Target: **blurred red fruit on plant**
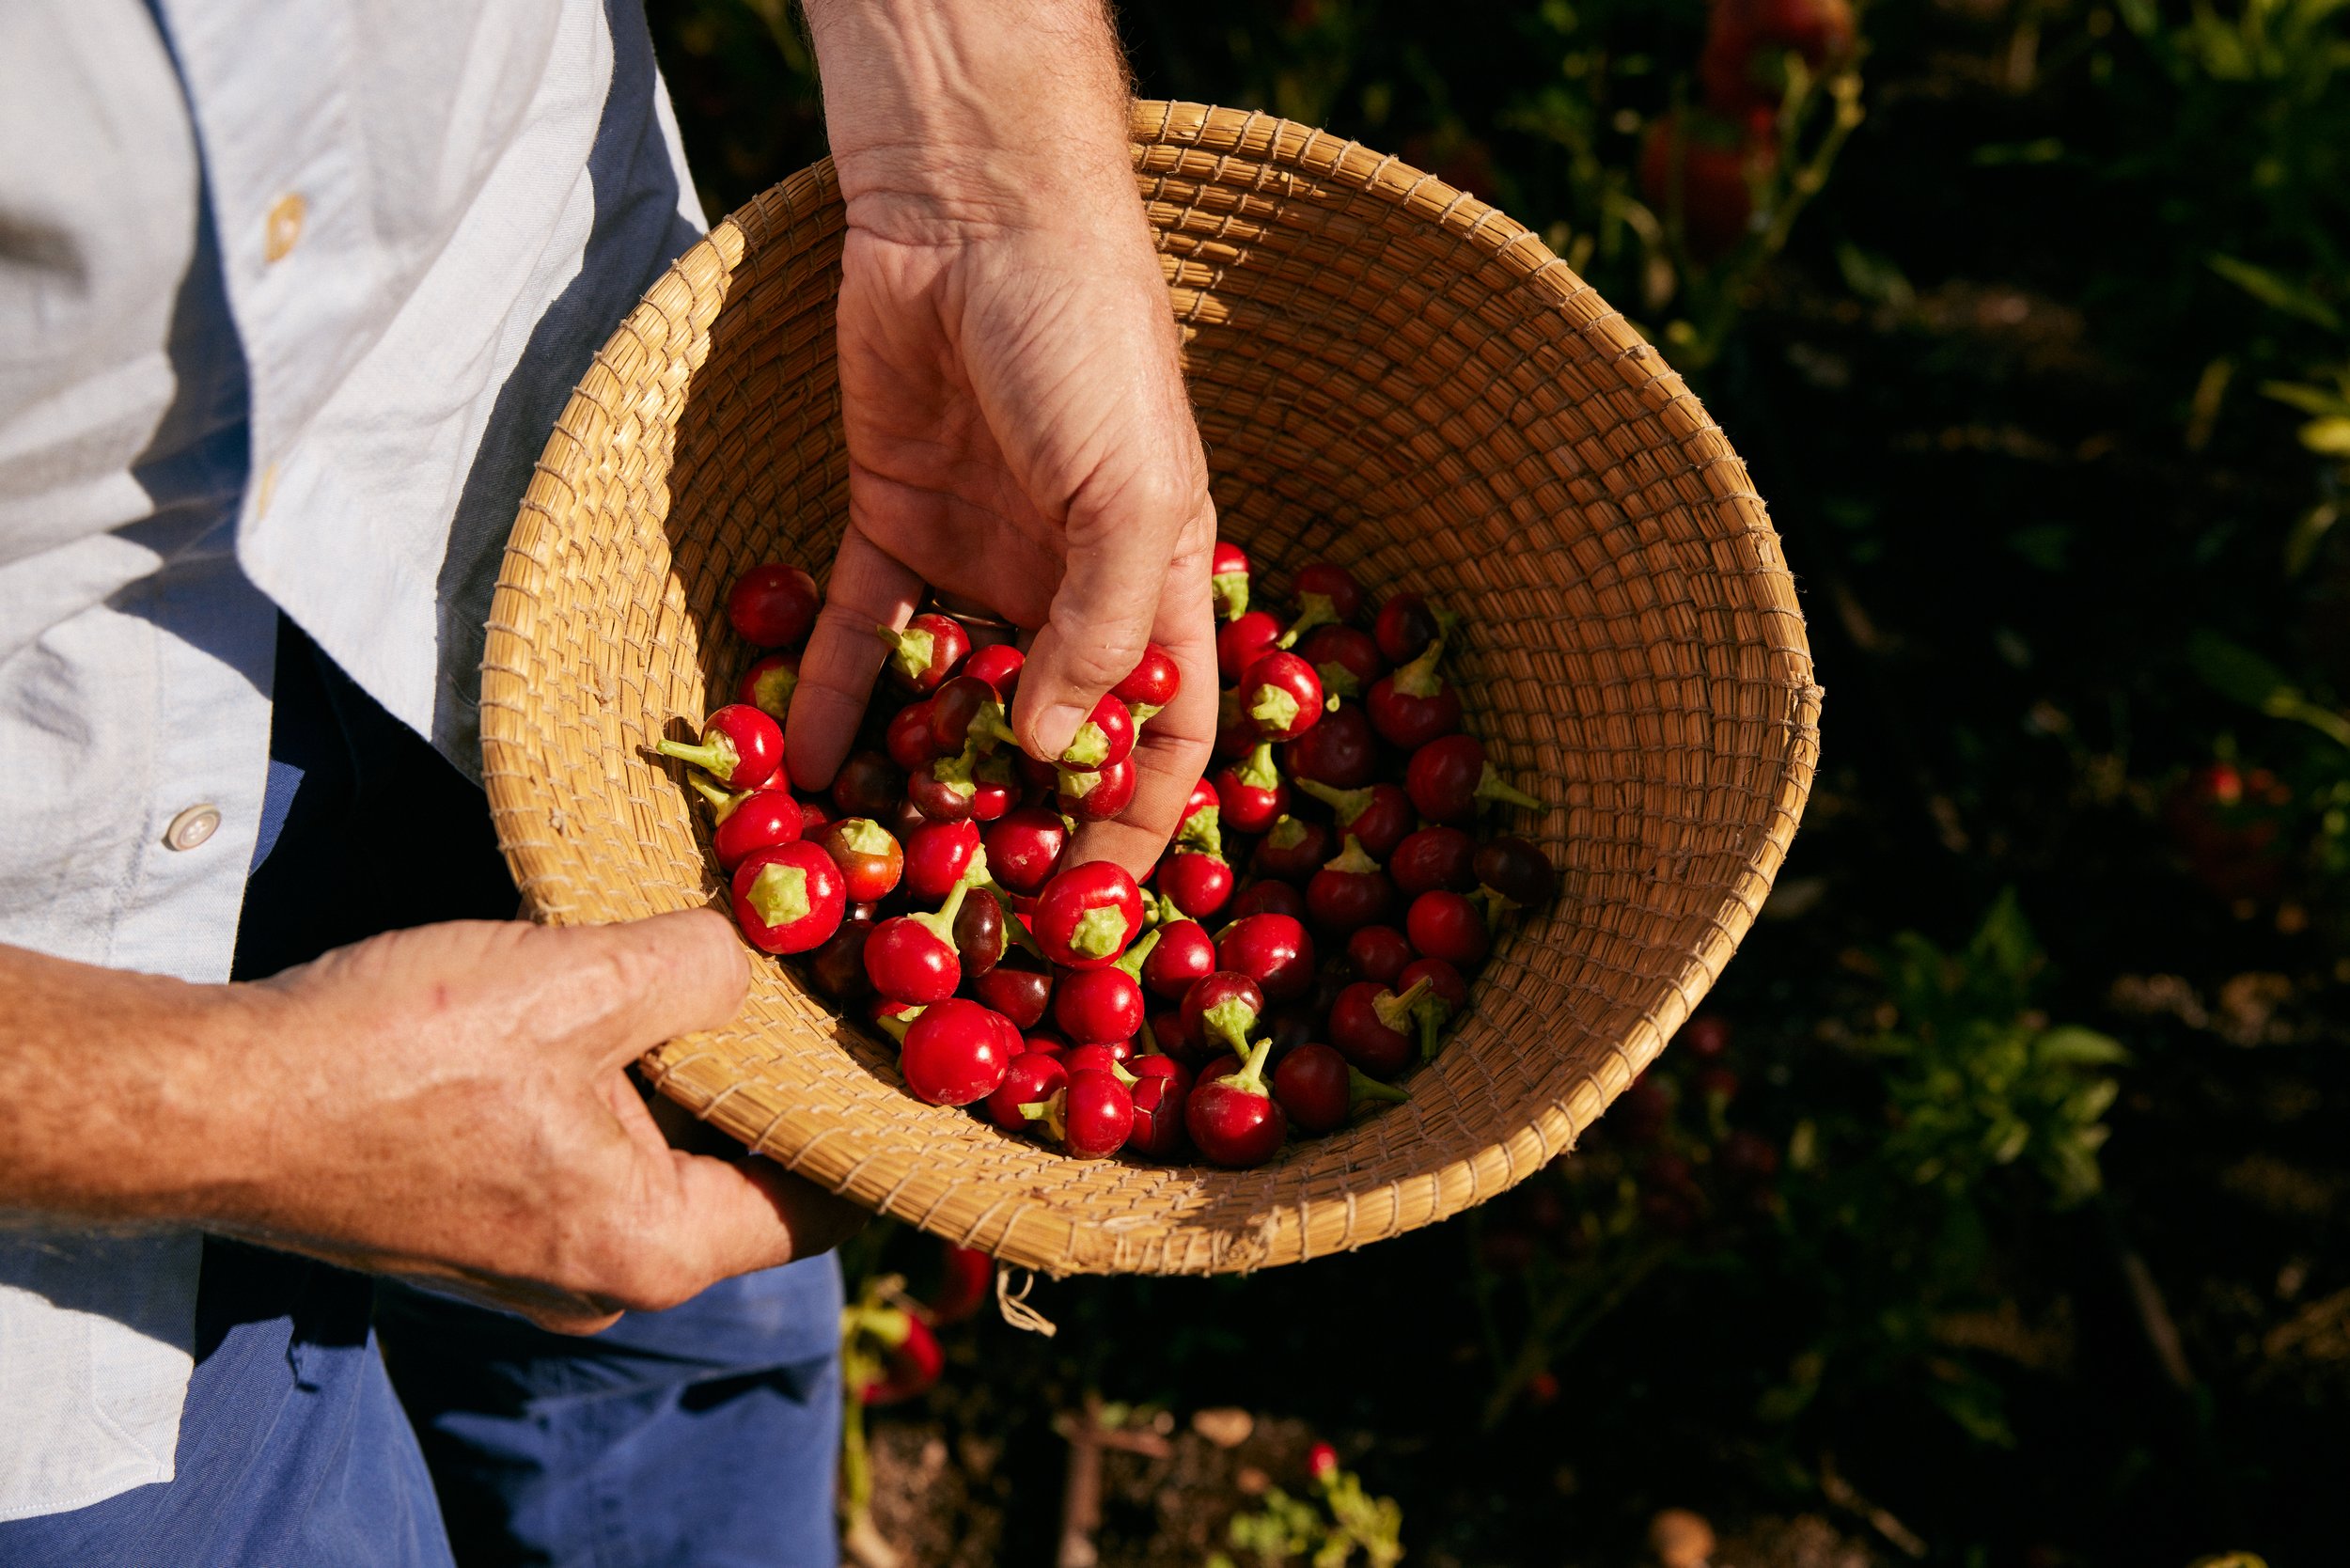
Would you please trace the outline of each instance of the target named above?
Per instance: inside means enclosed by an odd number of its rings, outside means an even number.
[[[931,1305],[932,1315],[936,1325],[945,1325],[967,1320],[978,1312],[992,1291],[995,1276],[995,1260],[983,1251],[942,1242],[942,1280],[934,1301]]]
[[[1662,1133],[1671,1117],[1673,1105],[1670,1091],[1660,1082],[1643,1074],[1625,1090],[1614,1108],[1616,1124],[1628,1140],[1637,1143],[1653,1143]]]
[[[1747,235],[1754,212],[1750,173],[1767,172],[1776,155],[1767,140],[1745,137],[1736,127],[1712,115],[1663,116],[1652,124],[1640,153],[1638,175],[1643,198],[1661,219],[1668,221],[1677,200],[1689,254],[1700,260],[1715,260],[1731,250]]]
[[[888,1349],[885,1369],[880,1377],[864,1385],[857,1396],[867,1405],[896,1403],[917,1396],[937,1383],[944,1362],[943,1354],[929,1325],[910,1312],[901,1314],[905,1337]]]
[[[1792,50],[1813,73],[1850,55],[1857,36],[1850,0],[1715,0],[1698,71],[1707,105],[1725,115],[1739,116],[1755,109],[1776,110],[1783,100],[1786,83],[1784,55]]]
[[[1731,1034],[1730,1023],[1718,1014],[1707,1013],[1692,1018],[1683,1029],[1683,1042],[1690,1053],[1700,1059],[1710,1060],[1718,1059],[1726,1054],[1731,1043]]]
[[[2281,890],[2290,858],[2283,839],[2293,792],[2266,768],[2240,769],[2229,761],[2215,761],[2195,770],[2176,786],[2166,800],[2163,816],[2166,828],[2197,881],[2215,896],[2229,902],[2271,900]]]

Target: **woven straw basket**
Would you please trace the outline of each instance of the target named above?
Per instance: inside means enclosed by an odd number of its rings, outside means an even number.
[[[1275,601],[1287,594],[1285,568],[1323,556],[1348,564],[1375,593],[1419,588],[1472,618],[1455,669],[1476,734],[1543,809],[1514,814],[1560,868],[1562,895],[1501,936],[1461,1026],[1401,1105],[1246,1171],[1074,1160],[904,1092],[889,1043],[836,1015],[776,962],[755,957],[751,998],[732,1027],[668,1043],[645,1062],[663,1092],[784,1166],[867,1205],[1018,1264],[1061,1272],[1238,1272],[1347,1249],[1446,1217],[1502,1191],[1558,1156],[1653,1057],[1713,982],[1757,913],[1794,832],[1815,765],[1820,695],[1780,545],[1736,455],[1661,357],[1527,229],[1469,196],[1361,146],[1269,117],[1185,104],[1136,104],[1133,155],[1170,289],[1225,534],[1247,548]],[[749,655],[724,624],[723,591],[742,569],[773,558],[825,569],[847,507],[833,337],[843,214],[829,164],[765,192],[682,258],[613,336],[559,419],[517,519],[495,599],[481,693],[486,776],[502,843],[533,913],[551,923],[613,921],[720,901],[702,811],[648,745],[723,701]]]

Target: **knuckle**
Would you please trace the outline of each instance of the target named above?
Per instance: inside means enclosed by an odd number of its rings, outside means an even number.
[[[1090,628],[1082,638],[1070,638],[1063,646],[1064,668],[1073,682],[1092,690],[1104,690],[1126,678],[1142,656],[1146,640],[1139,627],[1117,625]]]
[[[697,1288],[680,1260],[640,1235],[624,1237],[607,1231],[581,1244],[573,1254],[561,1263],[553,1283],[568,1293],[637,1311],[664,1310],[692,1297]]]
[[[673,1266],[648,1263],[634,1268],[615,1296],[626,1309],[636,1311],[662,1311],[682,1305],[698,1293],[699,1283]]]

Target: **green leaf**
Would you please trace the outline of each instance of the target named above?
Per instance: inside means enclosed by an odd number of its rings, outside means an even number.
[[[2077,1026],[2060,1026],[2044,1031],[2033,1043],[2033,1055],[2043,1065],[2094,1066],[2125,1062],[2130,1058],[2127,1050],[2118,1042],[2104,1034]]]
[[[2310,384],[2270,381],[2263,384],[2261,390],[2264,396],[2315,416],[2324,417],[2350,414],[2350,394]]]
[[[2040,952],[2035,934],[2023,912],[2014,887],[2003,889],[1968,945],[1968,956],[1992,962],[2000,977],[2019,982],[2037,967]]]
[[[2296,521],[2287,539],[2284,550],[2285,566],[2289,574],[2297,576],[2309,567],[2327,533],[2339,520],[2340,509],[2331,502],[2321,502],[2303,513]]]
[[[2079,1140],[2088,1148],[2102,1142],[2107,1129],[2092,1125],[2101,1119],[2118,1096],[2120,1086],[2115,1079],[2102,1078],[2091,1083],[2068,1103],[2067,1109],[2076,1121],[2085,1127]],[[2094,1138],[2088,1137],[2088,1133],[2095,1133]]]
[[[2311,450],[2324,456],[2338,458],[2350,458],[2350,416],[2333,416],[2317,419],[2305,424],[2298,432],[2302,444]]]
[[[2270,270],[2225,255],[2214,255],[2206,259],[2211,269],[2265,305],[2313,322],[2333,332],[2342,329],[2340,315],[2330,306],[2305,288]]]
[[[2188,662],[2201,679],[2217,693],[2251,707],[2264,709],[2279,693],[2293,690],[2283,673],[2266,659],[2206,628],[2198,628],[2190,636],[2186,651]]]
[[[2016,1439],[2003,1410],[1999,1390],[1986,1380],[1971,1376],[1957,1384],[1929,1384],[1930,1398],[1972,1437],[1983,1444],[2004,1448],[2014,1448]]]
[[[2190,663],[2206,682],[2221,694],[2275,717],[2297,721],[2320,731],[2345,747],[2350,747],[2350,719],[2309,698],[2274,666],[2259,655],[2206,629],[2199,629],[2190,636],[2187,654]]]
[[[2019,1120],[2008,1119],[1995,1122],[1985,1135],[1985,1152],[1995,1165],[2009,1165],[2022,1154],[2031,1140],[2031,1130],[2029,1124]]]
[[[2060,138],[2047,137],[2026,142],[1985,144],[1975,149],[1970,159],[1978,166],[1992,166],[2053,164],[2064,157],[2064,145]]]

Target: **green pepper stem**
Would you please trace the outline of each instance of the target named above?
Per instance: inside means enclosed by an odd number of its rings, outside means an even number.
[[[1305,633],[1324,625],[1336,624],[1340,619],[1330,596],[1312,593],[1300,594],[1300,615],[1276,641],[1276,646],[1281,649],[1292,649]]]
[[[960,952],[954,934],[954,926],[962,906],[976,884],[967,872],[956,883],[935,913],[916,913],[909,917],[932,933],[953,952]],[[974,865],[980,868],[981,877],[985,875],[983,863],[975,853]]]
[[[1373,791],[1368,787],[1347,790],[1336,788],[1321,780],[1301,777],[1295,781],[1298,790],[1332,808],[1342,829],[1350,824],[1368,809],[1373,799]]]
[[[1164,705],[1143,702],[1130,704],[1130,711],[1135,726],[1138,729],[1146,725],[1160,713],[1164,711]]]
[[[902,1044],[913,1022],[919,1017],[926,1009],[917,1005],[895,1014],[879,1014],[874,1019],[875,1024]]]
[[[1089,718],[1080,725],[1070,744],[1058,759],[1061,765],[1085,770],[1098,770],[1107,759],[1109,746],[1106,735],[1097,723]]]
[[[1352,668],[1336,661],[1329,661],[1314,666],[1325,692],[1333,698],[1357,698],[1361,692],[1361,681]]]
[[[1399,694],[1418,698],[1432,697],[1442,691],[1445,683],[1437,668],[1446,650],[1449,628],[1440,620],[1440,630],[1422,653],[1396,669],[1391,677],[1391,689]]]
[[[1021,1116],[1028,1121],[1042,1121],[1051,1140],[1058,1143],[1066,1141],[1066,1124],[1065,1120],[1066,1088],[1055,1090],[1045,1101],[1024,1103],[1019,1107]]]
[[[1374,874],[1381,870],[1380,863],[1364,850],[1358,838],[1350,832],[1344,836],[1343,847],[1340,855],[1324,863],[1324,869],[1351,874]]]
[[[1235,770],[1235,776],[1248,788],[1267,792],[1277,789],[1281,780],[1274,760],[1270,742],[1261,740]]]
[[[744,901],[762,922],[770,928],[783,927],[807,918],[811,911],[806,870],[796,866],[770,863],[760,868],[744,894]]]
[[[1201,1024],[1213,1036],[1230,1046],[1235,1056],[1245,1056],[1248,1049],[1247,1034],[1257,1024],[1260,1013],[1238,996],[1229,996],[1200,1012]]]
[[[1357,1106],[1366,1100],[1390,1103],[1406,1103],[1410,1096],[1402,1089],[1369,1076],[1357,1068],[1349,1065],[1350,1100]]]
[[[1439,1027],[1450,1018],[1453,1011],[1452,1004],[1434,993],[1433,989],[1411,1004],[1412,1014],[1418,1020],[1422,1058],[1428,1060],[1433,1059],[1437,1051]],[[1426,983],[1427,977],[1416,984]]]
[[[870,856],[885,856],[895,844],[895,838],[877,823],[868,818],[848,818],[839,823],[837,836],[841,845],[854,855]]]
[[[978,756],[967,740],[964,750],[956,757],[936,759],[929,765],[932,779],[967,801],[976,794],[976,766]]]
[[[1006,935],[1011,941],[1041,960],[1045,956],[1041,946],[1012,906],[1009,893],[991,881],[985,890],[996,900],[1001,909]]]
[[[1158,929],[1149,931],[1115,962],[1114,965],[1139,982],[1142,967],[1150,953],[1159,941],[1162,933]]]
[[[656,749],[664,755],[679,759],[702,769],[723,782],[730,782],[733,772],[739,761],[739,755],[730,742],[722,733],[711,737],[706,744],[695,745],[664,739],[657,743]]]
[[[1244,572],[1216,574],[1211,577],[1212,596],[1225,620],[1237,620],[1247,609],[1249,599],[1249,574]]]
[[[909,681],[918,681],[930,667],[935,653],[935,639],[932,633],[908,629],[902,631],[876,622],[875,633],[891,647],[893,661]]]
[[[1262,1097],[1266,1096],[1265,1069],[1273,1041],[1269,1036],[1256,1043],[1245,1059],[1241,1071],[1220,1081],[1239,1090]]]
[[[1476,798],[1486,800],[1497,800],[1532,809],[1542,809],[1543,802],[1510,784],[1488,760],[1484,766],[1475,792]]]
[[[1249,717],[1265,732],[1286,734],[1296,727],[1300,707],[1297,698],[1286,689],[1277,685],[1265,684],[1257,688],[1254,698],[1246,710]]]
[[[787,716],[791,701],[796,691],[798,677],[794,671],[780,665],[759,675],[754,681],[752,694],[754,705],[780,721]]]
[[[1470,902],[1482,909],[1489,927],[1497,925],[1501,917],[1524,907],[1489,886],[1480,884],[1466,896]]]
[[[1130,937],[1123,912],[1113,905],[1103,904],[1086,908],[1074,923],[1069,944],[1072,949],[1089,958],[1106,959],[1118,953]]]
[[[1000,701],[989,699],[980,704],[966,729],[966,746],[979,744],[976,738],[982,738],[987,744],[982,749],[992,752],[995,743],[1006,743],[1017,747],[1020,744],[1018,738],[1009,726]]]
[[[1429,977],[1424,976],[1400,995],[1383,991],[1375,995],[1372,1000],[1373,1012],[1383,1026],[1401,1034],[1417,1014],[1416,1010],[1422,997],[1429,992],[1432,982]]]
[[[686,780],[689,786],[697,792],[713,807],[715,822],[723,823],[743,801],[748,798],[750,792],[733,792],[718,788],[696,773],[689,773]]]
[[[1220,832],[1220,808],[1210,805],[1193,813],[1183,821],[1178,830],[1177,842],[1184,847],[1194,849],[1218,857],[1222,856],[1222,843]]]

